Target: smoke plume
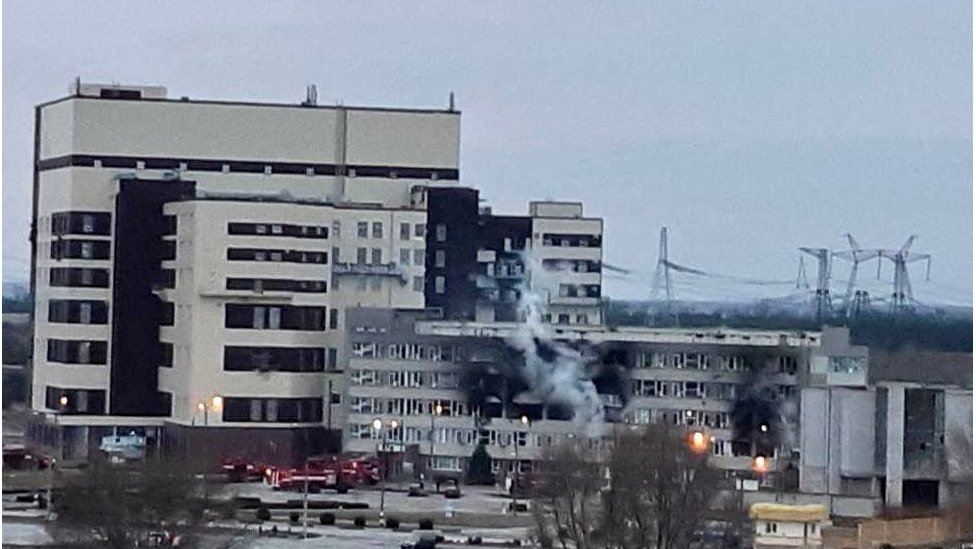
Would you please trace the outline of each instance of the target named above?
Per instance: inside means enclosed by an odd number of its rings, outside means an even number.
[[[583,426],[588,435],[597,435],[604,420],[603,406],[596,387],[586,371],[586,361],[579,351],[549,337],[546,332],[543,317],[547,302],[547,297],[553,288],[552,280],[538,259],[529,250],[523,254],[523,262],[526,268],[525,278],[520,288],[519,313],[520,322],[517,332],[511,337],[509,344],[522,353],[524,360],[521,373],[530,391],[548,405],[571,408],[574,421]]]

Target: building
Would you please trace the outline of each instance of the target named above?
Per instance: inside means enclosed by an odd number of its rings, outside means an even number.
[[[749,515],[754,522],[753,545],[754,549],[787,549],[791,548],[812,549],[824,547],[822,536],[824,528],[830,526],[827,508],[822,505],[790,505],[771,503],[757,503],[750,506]]]
[[[453,109],[403,109],[315,105],[312,95],[299,105],[169,99],[165,87],[76,84],[69,96],[36,107],[32,282],[35,297],[32,407],[38,414],[30,432],[36,440],[62,447],[65,457],[83,457],[105,436],[145,436],[150,452],[164,439],[168,448],[188,450],[205,442],[226,451],[281,460],[306,451],[336,450],[346,408],[342,404],[347,308],[440,309],[448,319],[513,319],[525,247],[534,248],[551,268],[553,323],[600,323],[601,299],[602,220],[584,217],[581,203],[533,202],[527,216],[496,216],[481,206],[477,190],[459,187],[459,112]]]
[[[877,351],[870,357],[834,357],[817,364],[823,375],[802,390],[801,422],[803,426],[801,446],[800,489],[804,493],[828,495],[838,503],[860,497],[872,499],[872,508],[863,515],[877,514],[884,507],[945,507],[971,494],[972,468],[972,360],[971,354],[904,351]]]
[[[256,441],[276,451],[323,439],[337,412],[346,306],[423,307],[426,285],[427,213],[420,200],[426,186],[456,187],[459,177],[459,112],[453,109],[404,109],[284,104],[169,99],[165,88],[77,83],[69,96],[36,107],[32,253],[33,292],[35,297],[32,407],[39,415],[31,433],[40,440],[62,445],[67,456],[81,456],[104,435],[137,433],[156,443],[165,424],[179,443],[184,430],[205,425],[230,446]]]
[[[447,476],[462,474],[476,445],[485,444],[497,471],[530,469],[547,447],[565,437],[580,436],[583,430],[564,401],[524,382],[525,355],[511,344],[524,325],[516,322],[478,322],[439,319],[439,312],[360,308],[346,312],[349,335],[346,403],[350,406],[344,433],[344,448],[351,452],[373,453],[384,444],[402,461]],[[763,478],[767,482],[797,481],[794,451],[799,449],[799,395],[813,360],[824,353],[856,354],[865,352],[846,343],[846,329],[815,333],[712,329],[664,329],[548,324],[544,330],[549,344],[579,351],[581,372],[592,378],[607,426],[664,422],[707,432],[712,463],[730,472],[750,475],[755,455],[768,456],[775,477]],[[396,422],[396,429],[372,427],[377,418],[384,427]],[[831,340],[833,347],[822,347],[822,338]]]

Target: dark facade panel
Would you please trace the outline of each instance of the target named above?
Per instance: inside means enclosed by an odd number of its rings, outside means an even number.
[[[475,314],[477,254],[480,239],[478,190],[466,188],[428,188],[428,228],[426,232],[425,289],[425,298],[428,306],[443,309],[445,319],[456,320],[473,319]],[[443,267],[437,267],[435,261],[438,251],[444,252],[445,262]]]
[[[160,265],[166,252],[161,240],[169,225],[163,214],[163,204],[192,197],[195,191],[195,182],[176,180],[167,181],[127,179],[120,181],[120,190],[116,198],[113,303],[120,305],[113,308],[111,367],[110,413],[114,415],[147,416],[165,415],[169,411],[157,388],[157,372],[160,362],[159,327],[165,322],[161,300],[153,293],[154,287],[164,278]]]

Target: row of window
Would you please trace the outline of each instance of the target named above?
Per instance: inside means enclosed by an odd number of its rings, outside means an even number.
[[[350,380],[355,385],[400,387],[415,388],[457,389],[459,383],[458,374],[446,372],[432,372],[409,370],[399,370],[395,372],[364,369],[352,370]]]
[[[559,297],[582,297],[599,298],[601,295],[601,286],[593,284],[575,285],[577,284],[560,284],[558,290]]]
[[[380,414],[424,416],[434,415],[443,416],[464,416],[471,415],[469,407],[462,401],[447,399],[421,399],[374,397],[351,397],[350,404],[350,411],[354,413],[371,414]],[[439,406],[440,412],[437,412]]]
[[[576,314],[575,316],[565,313],[558,314],[554,316],[550,313],[545,313],[542,320],[546,323],[552,323],[564,325],[568,325],[573,324],[575,318],[575,324],[580,325],[587,325],[589,322],[588,315],[584,314]]]
[[[400,223],[400,240],[406,241],[411,239],[411,223]],[[413,224],[413,237],[423,239],[426,235],[426,224]]]
[[[637,354],[636,368],[659,368],[715,370],[730,371],[741,371],[746,369],[747,363],[745,356],[733,355],[711,355],[699,353],[665,353],[648,351]],[[776,356],[775,363],[771,363],[772,371],[778,373],[795,374],[798,368],[798,362],[796,356],[784,355]]]
[[[50,270],[49,281],[51,287],[84,287],[109,288],[109,269],[99,268],[57,267]]]
[[[225,327],[235,329],[284,330],[311,331],[322,331],[326,329],[326,317],[328,314],[328,324],[330,329],[338,329],[338,309],[329,310],[325,307],[310,306],[227,304],[225,308]]]
[[[238,222],[230,222],[227,229],[229,235],[286,236],[291,237],[325,239],[329,238],[329,228],[324,226],[295,225],[291,224],[251,223]]]
[[[413,259],[413,265],[418,266],[425,266],[425,259],[426,251],[422,248],[415,249],[405,248],[399,248],[399,263],[404,266],[411,266],[411,254]]]
[[[333,369],[337,367],[337,352],[336,348],[292,347],[268,347],[226,346],[224,350],[224,370],[228,371],[291,372],[320,372],[325,371],[327,365]]]
[[[47,361],[68,364],[82,364],[105,365],[107,358],[107,343],[103,341],[69,340],[48,339],[47,344]]]
[[[63,235],[74,234],[107,236],[111,234],[111,214],[106,212],[92,212],[70,211],[53,213],[50,220],[50,232],[54,235]]]
[[[49,409],[56,410],[63,414],[81,414],[98,415],[105,414],[106,395],[104,390],[69,389],[52,386],[45,386],[45,406]]]
[[[600,247],[602,244],[602,236],[585,234],[563,234],[545,233],[543,236],[543,246],[574,247]]]
[[[647,408],[637,408],[631,414],[631,422],[638,424],[665,424],[695,426],[703,426],[718,429],[727,429],[730,425],[730,415],[726,412],[695,410],[678,410]]]
[[[89,240],[67,239],[58,239],[50,243],[50,257],[57,260],[68,259],[80,259],[105,260],[110,258],[110,252],[111,242],[107,240]]]
[[[547,270],[553,271],[585,273],[591,272],[596,273],[601,271],[600,262],[591,260],[576,260],[554,259],[543,259],[543,267]]]
[[[351,347],[352,358],[383,358],[396,360],[445,361],[460,362],[463,358],[463,351],[462,347],[435,345],[430,345],[406,343],[397,343],[383,344],[375,342],[352,342]]]
[[[566,435],[545,435],[520,431],[507,431],[491,429],[475,429],[434,426],[433,433],[433,443],[438,444],[454,444],[467,446],[480,445],[500,447],[542,447],[557,444]],[[431,429],[427,427],[400,426],[392,430],[379,432],[368,423],[364,424],[353,423],[347,426],[350,439],[360,439],[379,440],[385,437],[387,441],[395,443],[413,444],[431,441]],[[594,447],[600,445],[601,441],[593,441]]]
[[[232,261],[261,261],[280,262],[299,263],[322,264],[328,264],[328,253],[324,251],[290,250],[280,249],[230,248],[227,248],[227,260]]]
[[[647,397],[676,398],[698,399],[703,398],[721,400],[735,400],[739,394],[740,386],[734,383],[721,383],[686,381],[631,380],[631,392],[632,396]],[[776,385],[774,389],[769,387],[771,397],[790,398],[796,396],[797,388],[793,385]]]
[[[321,422],[323,417],[323,400],[319,398],[249,398],[225,397],[223,404],[222,420],[226,422],[242,422],[295,423]]]
[[[48,308],[48,321],[54,323],[83,324],[107,324],[108,316],[108,307],[104,301],[84,300],[50,300]]]
[[[258,292],[271,291],[306,293],[327,293],[327,283],[323,280],[305,280],[283,279],[253,278],[226,278],[226,290],[246,290]]]

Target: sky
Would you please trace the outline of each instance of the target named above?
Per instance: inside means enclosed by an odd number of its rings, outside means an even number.
[[[863,247],[898,248],[912,233],[919,236],[912,250],[933,255],[930,283],[921,264],[912,265],[913,284],[939,297],[972,302],[972,1],[727,1],[619,2],[215,2],[35,2],[24,0],[3,3],[3,279],[27,279],[33,105],[65,95],[72,80],[166,85],[175,97],[300,102],[307,84],[317,84],[320,104],[444,107],[452,90],[462,113],[461,183],[479,188],[496,212],[525,213],[529,199],[583,200],[587,214],[605,218],[605,262],[638,271],[631,276],[607,278],[605,294],[635,300],[649,296],[661,226],[669,227],[671,260],[713,273],[778,281],[796,278],[800,246],[846,249],[845,233],[853,233]],[[720,279],[681,281],[678,297],[746,291]],[[835,264],[834,282],[846,281],[848,265]],[[806,261],[808,278],[814,279],[813,261]],[[887,264],[879,288],[891,277]]]

